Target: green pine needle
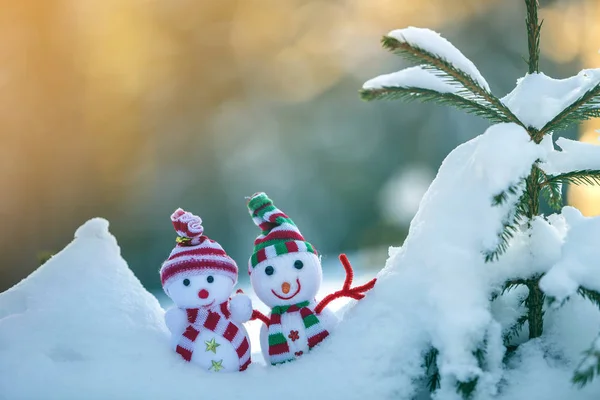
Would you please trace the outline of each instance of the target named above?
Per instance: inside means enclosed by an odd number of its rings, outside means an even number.
[[[522,330],[524,325],[528,320],[528,315],[523,313],[517,320],[506,332],[503,336],[503,342],[506,347],[509,347],[512,340],[520,334]]]
[[[494,206],[498,206],[504,204],[509,198],[512,194],[512,196],[517,195],[522,188],[522,184],[523,182],[519,183],[521,184],[512,185],[507,189],[494,196],[493,197],[492,205]]]
[[[541,130],[544,134],[554,131],[567,128],[569,126],[593,118],[600,117],[600,88],[600,82],[564,109],[543,127]]]
[[[600,375],[600,349],[598,349],[597,344],[599,338],[596,338],[592,344],[584,353],[584,357],[575,371],[572,378],[572,382],[580,388],[582,388],[592,381],[597,375]]]
[[[527,192],[523,192],[517,203],[516,207],[514,208],[512,217],[509,216],[503,223],[502,229],[499,234],[499,242],[495,249],[489,250],[483,252],[485,263],[497,261],[501,255],[505,253],[509,246],[510,241],[519,230],[521,222],[528,214],[529,196]],[[506,201],[508,195],[504,195],[500,194],[493,197],[493,204],[498,205],[499,200]],[[510,187],[503,194],[511,190],[512,186]],[[516,188],[514,193],[518,193]]]
[[[477,102],[458,95],[453,93],[441,93],[434,90],[426,89],[415,87],[383,87],[376,89],[361,89],[360,94],[362,99],[367,101],[376,100],[394,100],[398,99],[406,101],[434,102],[439,104],[448,105],[461,109],[473,114],[484,117],[493,122],[499,123],[502,122],[508,122],[503,116],[492,109],[485,106]]]
[[[385,35],[382,39],[383,47],[395,54],[399,55],[421,66],[444,80],[449,84],[465,91],[477,102],[490,109],[501,117],[501,122],[513,122],[523,126],[516,116],[496,97],[487,90],[479,85],[471,76],[460,70],[440,56],[406,42],[402,42],[394,38]],[[492,120],[492,122],[497,122],[497,120]]]
[[[539,51],[540,35],[542,23],[538,23],[538,0],[525,0],[527,11],[526,23],[528,34],[528,44],[529,56],[528,65],[530,74],[539,72]]]
[[[578,170],[556,175],[548,175],[543,185],[548,185],[560,183],[564,184],[585,185],[600,185],[600,170]]]
[[[433,348],[425,355],[425,366],[427,370],[428,380],[427,384],[430,392],[434,392],[436,390],[440,388],[440,380],[441,378],[437,367],[437,363],[438,349]]]
[[[474,379],[464,382],[457,382],[456,389],[457,393],[461,394],[464,399],[471,399],[473,395],[478,382],[478,378],[474,378]]]
[[[517,279],[513,280],[507,280],[503,286],[501,293],[503,295],[508,292],[509,292],[513,289],[521,285],[527,285],[527,281],[522,279]]]
[[[600,293],[597,292],[583,287],[580,287],[577,293],[582,297],[590,301],[600,309]]]
[[[547,184],[542,186],[541,190],[541,194],[545,199],[550,207],[555,211],[560,211],[563,205],[562,188],[562,183],[557,181],[552,181]]]

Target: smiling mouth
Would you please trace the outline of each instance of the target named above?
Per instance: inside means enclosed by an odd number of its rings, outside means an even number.
[[[214,305],[215,300],[212,301],[212,302],[206,305],[202,305],[199,307],[204,308],[208,308],[212,307],[213,303]]]
[[[285,297],[276,293],[274,290],[271,290],[274,295],[279,298],[284,300],[288,300],[291,299],[299,293],[301,289],[301,285],[299,279],[296,280],[297,285],[297,289],[295,293],[292,295],[288,297]]]

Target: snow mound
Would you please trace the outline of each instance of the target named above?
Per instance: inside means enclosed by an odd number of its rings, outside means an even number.
[[[468,75],[482,87],[489,91],[490,89],[488,84],[474,64],[458,49],[438,33],[426,28],[409,27],[407,28],[390,31],[387,36],[391,37],[401,42],[409,44],[437,55]]]
[[[553,79],[542,73],[529,74],[519,79],[515,88],[501,100],[524,124],[540,129],[568,106],[600,82],[600,69],[587,69],[572,77],[565,79]]]
[[[363,89],[380,89],[386,87],[414,87],[436,91],[442,93],[454,93],[459,89],[448,84],[441,78],[433,74],[422,67],[416,66],[392,73],[381,75],[369,80],[363,84]]]
[[[413,365],[411,369],[405,367],[405,374],[414,377],[424,372],[418,367],[431,342],[439,350],[438,365],[442,377],[440,390],[437,395],[439,399],[453,399],[456,395],[454,384],[456,379],[465,380],[480,378],[486,394],[495,394],[495,385],[501,377],[501,361],[504,350],[500,337],[500,327],[492,318],[489,307],[490,279],[481,253],[496,245],[501,223],[511,203],[494,207],[492,197],[515,183],[515,179],[526,176],[535,160],[543,155],[543,148],[533,143],[522,128],[514,124],[499,124],[489,128],[484,134],[458,147],[448,155],[422,201],[419,210],[411,224],[409,234],[402,248],[393,250],[373,294],[372,302],[384,296],[396,305],[394,312],[402,322],[402,333],[412,346],[420,345],[418,349],[408,348],[401,342],[388,346],[388,352],[397,354],[404,364]],[[472,352],[487,341],[487,353],[488,371],[481,371]]]
[[[114,240],[114,237],[108,232],[109,222],[102,218],[93,218],[77,229],[75,233],[75,238],[98,238],[103,239]]]
[[[571,140],[561,137],[555,142],[563,151],[554,151],[549,154],[546,162],[542,164],[542,168],[546,173],[555,175],[573,171],[591,169],[600,170],[600,142],[594,144]]]
[[[79,229],[73,242],[24,280],[0,295],[0,397],[13,400],[24,399],[171,399],[186,398],[191,393],[201,393],[203,399],[280,399],[283,393],[290,399],[370,398],[386,398],[396,394],[406,398],[411,390],[411,378],[403,370],[420,367],[403,362],[400,354],[389,353],[386,345],[381,345],[380,332],[388,332],[393,348],[404,347],[404,354],[416,353],[413,359],[418,359],[418,347],[406,338],[393,301],[398,293],[388,290],[368,297],[355,307],[345,311],[346,318],[328,340],[300,361],[276,367],[268,367],[255,363],[245,373],[219,374],[207,372],[185,362],[169,348],[168,334],[163,319],[164,313],[156,299],[145,290],[121,257],[116,240],[108,231],[108,223],[100,218],[88,222]],[[298,382],[311,382],[311,386],[298,386]]]
[[[0,295],[0,398],[15,399],[54,398],[58,399],[81,398],[106,398],[107,390],[126,397],[127,380],[145,381],[148,377],[144,364],[150,362],[157,355],[168,356],[166,351],[161,352],[161,346],[166,338],[166,331],[163,325],[163,313],[156,299],[145,290],[121,257],[115,238],[108,231],[108,221],[98,218],[89,221],[77,230],[75,240],[27,278]]]
[[[569,228],[560,259],[540,281],[540,286],[545,293],[561,301],[575,294],[580,286],[600,292],[600,266],[598,262],[600,258],[600,248],[597,243],[600,236],[600,217],[584,218],[578,210],[572,207],[565,207],[564,213],[570,221]]]

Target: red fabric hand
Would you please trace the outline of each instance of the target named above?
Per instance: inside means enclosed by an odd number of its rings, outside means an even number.
[[[339,258],[346,272],[346,277],[342,289],[328,295],[322,300],[318,304],[315,309],[316,314],[321,313],[324,308],[330,303],[335,300],[342,297],[348,297],[359,300],[365,297],[364,293],[372,289],[376,282],[376,278],[374,278],[365,284],[357,287],[351,288],[354,275],[352,267],[346,255],[342,253]]]

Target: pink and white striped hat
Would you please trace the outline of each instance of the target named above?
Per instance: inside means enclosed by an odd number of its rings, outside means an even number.
[[[178,235],[177,244],[168,258],[163,264],[160,270],[161,281],[164,289],[172,279],[208,273],[225,275],[231,278],[235,284],[237,282],[238,268],[234,260],[228,256],[220,245],[203,234],[203,228],[201,218],[179,208],[171,216],[171,220]]]

